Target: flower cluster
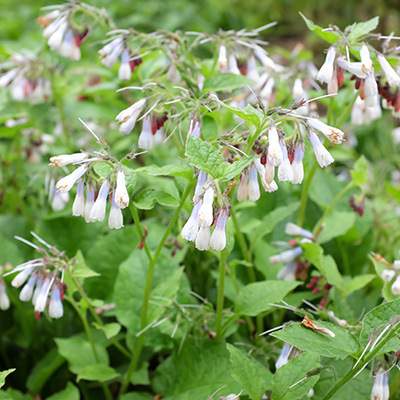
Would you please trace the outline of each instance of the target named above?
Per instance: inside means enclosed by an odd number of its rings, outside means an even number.
[[[182,230],[181,237],[189,241],[195,241],[196,248],[202,251],[210,248],[217,251],[223,250],[226,245],[226,234],[225,230],[227,221],[230,215],[227,199],[220,201],[216,208],[213,207],[215,193],[215,189],[207,173],[201,170],[199,170],[195,192],[193,199],[194,205],[190,216]],[[211,235],[210,228],[214,224],[215,228]]]
[[[87,222],[103,221],[105,217],[108,197],[110,197],[111,209],[109,214],[108,225],[110,229],[120,229],[123,225],[123,217],[121,209],[126,208],[129,204],[129,197],[126,186],[125,174],[120,163],[110,156],[101,154],[91,155],[88,153],[83,152],[74,154],[55,156],[50,158],[51,166],[60,167],[70,164],[81,165],[71,173],[58,181],[55,186],[58,192],[63,194],[69,192],[75,183],[78,182],[76,195],[72,209],[73,216],[83,216]],[[107,177],[103,178],[95,179],[93,173],[90,173],[96,163],[105,161],[113,165],[113,168]]]
[[[6,88],[7,87],[10,89],[11,97],[16,101],[20,102],[25,101],[29,101],[33,104],[48,100],[52,93],[50,80],[46,76],[46,67],[40,58],[33,57],[28,57],[18,54],[14,54],[10,59],[10,63],[7,69],[9,70],[0,76],[0,87]]]
[[[385,56],[381,53],[364,43],[359,47],[359,57],[360,61],[351,62],[348,52],[345,56],[341,54],[335,42],[328,50],[325,61],[318,73],[317,79],[322,83],[327,83],[328,93],[333,94],[337,93],[339,87],[343,85],[344,79],[344,71],[348,71],[352,74],[351,79],[355,81],[355,87],[359,92],[359,97],[353,109],[352,117],[352,121],[357,124],[362,124],[380,117],[381,107],[379,99],[380,94],[382,98],[382,107],[393,110],[393,115],[400,116],[400,76],[390,64]],[[375,67],[370,54],[370,49],[376,53],[376,58],[383,76],[376,76]],[[367,114],[371,111],[371,115]]]
[[[109,39],[107,44],[103,48],[99,50],[99,53],[102,58],[102,64],[108,68],[111,68],[117,61],[120,56],[121,58],[121,64],[118,71],[118,78],[121,80],[129,80],[136,66],[138,66],[142,63],[142,59],[140,55],[136,55],[128,48],[128,36],[131,31],[125,30],[112,31],[113,34],[118,33]]]
[[[62,303],[64,291],[66,290],[66,286],[63,281],[65,270],[75,263],[66,257],[65,252],[61,252],[54,247],[50,245],[33,232],[30,233],[47,248],[38,246],[27,240],[17,236],[15,238],[27,244],[35,249],[41,256],[37,258],[23,263],[17,266],[5,275],[12,274],[18,272],[11,282],[12,287],[18,288],[24,285],[20,293],[19,297],[21,301],[26,302],[32,301],[35,312],[35,317],[39,318],[41,313],[48,309],[48,315],[52,318],[61,318],[63,315],[63,307]]]
[[[43,28],[44,26],[43,37],[48,39],[48,44],[52,51],[59,52],[61,56],[73,60],[80,60],[81,56],[80,46],[85,39],[86,39],[89,32],[88,28],[86,27],[81,30],[76,29],[76,25],[72,21],[75,8],[72,2],[58,6],[52,6],[53,11],[46,15],[39,17],[38,21]]]
[[[150,149],[162,139],[164,135],[162,129],[168,118],[167,115],[167,111],[163,111],[159,112],[153,111],[157,103],[147,111],[140,119],[143,119],[142,128],[138,142],[138,147],[142,149]],[[140,115],[149,100],[147,98],[143,98],[118,114],[115,119],[121,124],[119,130],[121,133],[128,134],[133,130]]]
[[[299,244],[299,240],[295,239],[288,242],[292,248],[281,253],[277,255],[270,257],[271,264],[275,265],[281,263],[285,264],[283,268],[278,272],[277,277],[278,279],[288,281],[294,281],[299,273],[302,265],[303,264],[296,261],[296,260],[303,252],[302,248]],[[293,223],[288,223],[285,229],[285,233],[289,235],[302,237],[300,243],[304,243],[314,241],[315,237],[313,233],[300,227]]]

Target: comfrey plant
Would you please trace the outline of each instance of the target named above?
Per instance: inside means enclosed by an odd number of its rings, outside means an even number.
[[[308,27],[329,44],[319,70],[314,64],[314,57],[301,44],[279,54],[264,41],[274,22],[255,29],[202,32],[143,32],[114,23],[105,11],[76,0],[47,8],[39,20],[46,43],[37,56],[12,55],[0,78],[0,86],[10,90],[12,112],[0,130],[3,168],[0,177],[6,188],[0,192],[0,208],[6,212],[0,231],[8,262],[0,270],[0,317],[6,326],[5,341],[26,348],[41,327],[47,340],[34,342],[43,359],[36,361],[25,387],[36,396],[46,397],[52,389],[41,386],[62,363],[71,373],[61,375],[64,397],[79,398],[79,390],[71,376],[75,376],[85,396],[124,399],[127,391],[139,398],[248,399],[350,398],[358,390],[365,398],[386,399],[398,380],[400,317],[399,261],[390,264],[371,250],[390,255],[398,245],[398,208],[380,195],[385,191],[398,202],[398,184],[394,179],[381,188],[384,174],[399,169],[388,143],[370,127],[361,131],[354,127],[380,119],[387,125],[399,111],[398,47],[390,47],[397,37],[372,34],[378,19],[340,29],[333,25],[324,30],[305,18]],[[24,323],[14,341],[7,326],[22,313]],[[32,232],[39,245],[21,238],[32,229],[58,245],[54,247]],[[9,239],[15,236],[41,255],[33,257]],[[53,342],[46,330],[51,322],[61,333]],[[34,314],[56,318],[29,323]],[[82,132],[77,118],[82,118],[89,133]],[[381,144],[386,157],[374,156]],[[92,149],[92,134],[101,149]],[[382,171],[371,167],[379,159]]]

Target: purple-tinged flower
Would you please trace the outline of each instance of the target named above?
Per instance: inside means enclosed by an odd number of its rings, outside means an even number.
[[[198,223],[199,227],[210,227],[213,221],[213,208],[214,192],[214,188],[210,185],[205,191],[204,196],[203,194],[202,204],[199,210],[198,217]]]
[[[371,400],[388,400],[389,398],[388,374],[383,371],[384,370],[379,370],[377,374],[374,377],[374,382],[371,394]]]
[[[301,143],[297,145],[297,146],[294,153],[294,157],[292,162],[293,178],[290,183],[297,184],[301,184],[303,180],[304,176],[303,158],[304,156],[304,147],[303,143]]]
[[[21,301],[26,302],[30,301],[32,297],[35,285],[37,278],[37,274],[35,271],[30,277],[28,281],[23,288],[20,293],[19,298]]]
[[[205,191],[204,189],[204,185],[206,184],[208,177],[208,173],[200,169],[197,178],[197,183],[195,188],[195,192],[193,197],[193,201],[197,201],[197,199],[201,196],[202,196]]]
[[[58,286],[59,285],[54,285],[54,286],[51,292],[49,304],[49,315],[51,318],[58,319],[62,317],[63,315],[62,294],[62,292]]]
[[[382,271],[381,275],[381,279],[387,282],[389,282],[395,277],[396,273],[394,270],[390,269],[386,269]]]
[[[98,196],[91,209],[89,217],[91,221],[103,221],[105,217],[107,199],[110,185],[109,186],[109,181],[106,179],[103,183],[100,189]]]
[[[278,369],[289,362],[289,358],[291,353],[293,349],[293,346],[288,343],[284,343],[280,354],[275,364],[275,368]]]
[[[295,261],[291,261],[283,266],[277,275],[277,279],[285,281],[295,281],[296,279],[296,273],[298,266],[298,265]]]
[[[123,215],[121,209],[116,205],[114,196],[113,194],[112,199],[111,208],[109,216],[108,225],[110,229],[119,229],[123,227]]]
[[[78,181],[76,197],[73,204],[72,213],[73,216],[82,216],[84,215],[85,205],[84,191],[84,187],[83,178]]]
[[[222,209],[218,215],[216,219],[215,228],[211,236],[210,242],[210,246],[213,250],[220,251],[224,249],[226,245],[226,236],[225,229],[227,221],[229,217],[229,211],[226,209]]]
[[[131,77],[132,71],[129,58],[130,58],[129,51],[126,49],[124,49],[121,56],[121,64],[119,68],[118,74],[118,78],[121,80],[129,80]]]
[[[257,169],[253,165],[250,169],[249,175],[249,179],[248,192],[249,200],[253,201],[257,201],[260,197],[260,190],[258,180]]]
[[[280,263],[284,263],[286,264],[292,261],[297,257],[301,255],[303,252],[302,248],[300,246],[289,250],[284,251],[281,253],[277,255],[270,257],[270,260],[271,264],[275,265]]]
[[[301,236],[308,239],[314,240],[315,238],[312,232],[308,231],[293,223],[289,222],[288,224],[287,222],[285,229],[285,233],[288,235],[297,236]]]
[[[202,200],[199,200],[198,202],[194,204],[191,215],[181,231],[181,237],[189,241],[193,241],[195,240],[198,233],[199,228],[198,223],[198,214],[202,204]]]
[[[237,198],[239,202],[246,201],[248,198],[248,175],[246,172],[242,172],[241,176],[240,177],[240,181],[237,193]]]
[[[148,114],[143,120],[143,123],[142,130],[140,134],[138,144],[139,148],[144,149],[151,149],[153,146],[153,136],[151,126],[151,118]]]
[[[94,204],[95,198],[95,192],[93,187],[89,182],[86,187],[86,201],[84,211],[84,217],[86,222],[95,222],[90,217],[91,210]]]
[[[136,122],[146,103],[147,99],[145,98],[138,101],[132,105],[128,108],[122,111],[116,116],[116,120],[121,123],[119,130],[122,133],[126,135],[130,133],[134,129]]]
[[[392,293],[395,295],[400,295],[400,275],[398,275],[396,279],[391,288]]]

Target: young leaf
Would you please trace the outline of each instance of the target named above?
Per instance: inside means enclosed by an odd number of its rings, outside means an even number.
[[[13,368],[3,371],[0,372],[0,389],[5,383],[5,378],[10,374],[16,370],[15,368]]]
[[[241,386],[244,391],[254,400],[261,399],[265,391],[264,382],[262,378],[258,367],[252,359],[246,354],[229,344],[227,344],[227,348],[230,353],[230,360],[232,365],[232,369],[231,373],[233,377]]]
[[[253,81],[249,79],[242,75],[238,75],[230,73],[225,73],[223,74],[219,73],[209,77],[204,81],[203,92],[216,91],[221,91],[232,90],[240,88],[253,83]]]
[[[262,312],[266,311],[272,308],[271,303],[275,303],[281,300],[292,290],[301,284],[301,282],[292,282],[276,280],[269,280],[267,281],[251,283],[242,288],[239,292],[235,306],[235,313],[238,315],[242,315],[255,316]]]
[[[347,38],[350,43],[362,36],[363,36],[374,30],[378,25],[379,21],[379,17],[377,16],[365,22],[357,23],[356,23],[352,26],[345,29],[350,29],[350,32]]]
[[[92,324],[98,329],[103,331],[107,339],[110,339],[115,336],[119,333],[121,329],[121,325],[115,322],[110,323],[103,325],[103,326],[95,322]]]
[[[342,359],[355,352],[361,347],[358,341],[353,335],[346,331],[331,323],[322,321],[318,321],[314,324],[331,330],[335,334],[335,338],[325,334],[321,333],[306,327],[299,323],[296,323],[284,328],[279,331],[271,333],[270,335],[287,342],[301,350],[314,352],[329,357],[338,357]]]
[[[91,277],[100,276],[100,274],[94,271],[87,266],[83,255],[81,251],[79,249],[77,253],[76,252],[75,258],[77,262],[73,265],[72,269],[72,273],[73,277],[78,278],[84,278]]]
[[[309,19],[304,16],[300,11],[299,13],[305,22],[308,28],[309,29],[314,32],[323,39],[332,44],[336,42],[339,38],[334,32],[328,31],[324,31],[324,30]]]
[[[312,353],[304,353],[297,356],[292,359],[286,364],[279,368],[276,372],[273,378],[272,400],[295,400],[304,398],[319,379],[319,374],[314,375],[295,385],[296,383],[305,378],[307,373],[320,367],[319,355],[311,352]]]
[[[352,179],[354,183],[354,184],[358,185],[366,183],[367,177],[368,167],[366,158],[362,155],[356,162],[354,165],[354,168],[350,171]]]
[[[242,172],[253,160],[255,156],[248,156],[250,157],[245,157],[238,161],[236,161],[231,164],[225,164],[221,165],[221,167],[218,172],[219,178],[220,176],[220,181],[227,181],[232,179]]]
[[[215,178],[221,165],[224,163],[221,153],[214,147],[209,143],[200,139],[199,139],[192,135],[189,135],[187,140],[186,153],[189,158],[189,163],[198,168],[203,170],[211,175]]]
[[[220,104],[226,109],[230,111],[241,118],[245,121],[251,124],[252,126],[259,127],[264,118],[264,117],[263,113],[262,113],[249,104],[250,105],[247,105],[245,109],[240,109],[226,104],[221,102]]]

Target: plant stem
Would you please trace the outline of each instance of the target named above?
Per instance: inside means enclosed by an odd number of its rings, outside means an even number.
[[[72,275],[72,273],[70,273],[70,277],[72,281],[76,287],[81,296],[85,301],[87,304],[89,310],[92,315],[96,321],[100,326],[104,327],[104,325],[101,319],[97,313],[95,311],[92,305],[90,300],[86,294],[83,288],[80,284]],[[131,358],[131,355],[129,351],[123,346],[114,338],[110,338],[112,339],[109,339],[114,346],[123,354],[128,358]]]
[[[309,190],[311,183],[312,180],[315,174],[318,167],[318,163],[315,159],[311,168],[308,172],[307,176],[304,182],[301,195],[301,200],[297,222],[297,226],[298,225],[302,227],[304,222],[305,214],[307,203]]]
[[[217,305],[216,328],[217,333],[216,338],[217,340],[221,340],[223,335],[222,330],[222,319],[224,300],[224,289],[225,281],[226,259],[227,259],[226,248],[224,248],[220,254],[219,275],[218,294]]]
[[[137,208],[130,202],[129,206],[137,231],[141,240],[142,239],[144,235],[141,227],[140,219],[137,210]],[[152,258],[151,254],[145,241],[144,246],[145,247],[143,247],[145,251],[150,262],[151,262]]]
[[[374,350],[365,358],[364,362],[360,363],[356,368],[350,370],[340,381],[335,384],[332,388],[325,396],[322,400],[328,400],[343,386],[351,379],[367,364],[373,359],[387,342],[395,336],[397,331],[400,325],[398,324],[392,328],[387,335],[383,340],[381,340],[380,344],[376,346]]]
[[[332,201],[330,205],[327,207],[325,211],[321,217],[318,221],[314,228],[313,233],[315,235],[318,233],[324,221],[331,211],[336,203],[337,203],[344,194],[354,186],[353,182],[349,182],[335,197]]]
[[[186,199],[194,186],[194,183],[189,183],[182,195],[180,204],[176,210],[158,246],[154,255],[150,261],[146,279],[141,319],[141,331],[147,326],[147,316],[149,304],[152,280],[153,278],[156,262],[165,242],[173,228],[183,206]],[[119,394],[119,398],[126,392],[132,375],[135,370],[140,357],[141,352],[145,342],[146,332],[143,332],[139,337],[136,346],[135,351],[127,372],[124,378]]]
[[[100,359],[97,352],[94,341],[88,322],[86,314],[86,310],[80,308],[72,297],[73,296],[64,296],[70,303],[73,307],[79,316],[82,322],[85,331],[92,349],[93,354],[95,359],[98,364],[100,364]],[[112,400],[112,396],[109,387],[105,383],[101,383],[106,399]]]

